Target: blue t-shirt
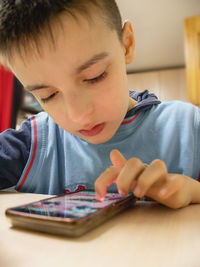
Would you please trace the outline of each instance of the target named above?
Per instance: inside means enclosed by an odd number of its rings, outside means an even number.
[[[0,189],[7,188],[16,185],[20,178],[28,160],[30,153],[31,146],[33,141],[31,137],[33,130],[31,124],[32,118],[24,121],[19,130],[9,129],[0,134]],[[147,90],[143,92],[138,92],[130,91],[130,96],[137,101],[136,106],[126,114],[126,118],[130,117],[140,110],[144,110],[152,107],[152,105],[159,104],[160,102],[154,94],[149,94]]]
[[[64,192],[75,191],[81,188],[90,189],[94,189],[94,182],[105,169],[111,166],[109,154],[112,149],[117,149],[128,159],[132,157],[140,158],[144,163],[149,164],[155,159],[161,159],[166,163],[169,173],[179,173],[193,178],[198,180],[199,172],[200,152],[198,148],[200,140],[200,110],[191,104],[178,101],[169,101],[157,105],[153,105],[150,109],[140,110],[135,114],[124,119],[114,136],[107,142],[100,144],[91,144],[77,137],[70,134],[57,125],[46,113],[41,113],[31,119],[32,134],[32,138],[30,154],[26,165],[16,187],[17,191],[50,194],[60,194]],[[113,193],[117,191],[116,185],[112,184],[107,190]]]
[[[129,112],[115,134],[108,142],[96,145],[88,143],[81,139],[68,133],[60,127],[44,112],[40,113],[29,120],[31,128],[31,142],[29,142],[30,147],[27,160],[16,185],[16,189],[23,192],[30,192],[48,194],[59,194],[65,192],[74,191],[85,188],[88,189],[93,189],[96,178],[107,168],[111,165],[109,154],[112,149],[118,149],[127,159],[133,157],[140,158],[143,162],[148,164],[155,159],[161,159],[166,163],[169,173],[176,173],[183,174],[198,180],[199,172],[200,152],[198,148],[200,140],[200,110],[195,106],[189,103],[178,101],[172,101],[161,103],[152,95],[146,91],[142,93],[137,93],[133,92],[133,97],[139,100],[137,105]],[[116,185],[113,184],[109,187],[109,191],[116,192]]]

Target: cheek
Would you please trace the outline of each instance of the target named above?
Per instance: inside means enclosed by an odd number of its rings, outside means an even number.
[[[126,82],[126,78],[125,80],[122,74],[121,76],[114,75],[112,79],[108,84],[105,91],[106,91],[105,95],[107,99],[109,99],[111,103],[116,104],[114,105],[119,106],[126,105],[128,101],[129,97],[129,93],[128,86]],[[107,100],[105,99],[104,99],[105,101]]]
[[[98,112],[100,116],[103,116],[115,119],[124,117],[128,109],[129,101],[129,94],[128,89],[115,86],[116,87],[112,86],[106,90],[104,95],[103,93],[101,97],[99,97],[98,102],[96,106],[96,112]]]
[[[55,105],[51,107],[45,107],[45,104],[43,107],[44,111],[48,113],[48,114],[54,121],[57,124],[66,130],[66,125],[69,129],[69,131],[72,127],[70,120],[68,119],[67,112],[59,105],[60,106]]]
[[[75,131],[76,127],[71,121],[72,120],[69,120],[66,114],[62,113],[62,115],[60,114],[55,114],[51,116],[52,115],[50,115],[52,119],[53,119],[55,123],[68,132],[72,134],[74,134],[74,129]]]

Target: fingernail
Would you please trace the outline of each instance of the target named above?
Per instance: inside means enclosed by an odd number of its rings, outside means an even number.
[[[97,193],[96,194],[96,199],[99,201],[103,201],[104,199],[104,197],[103,197]]]
[[[118,191],[121,196],[125,196],[125,194],[120,188]]]

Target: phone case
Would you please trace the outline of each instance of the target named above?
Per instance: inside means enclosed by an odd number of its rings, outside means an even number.
[[[21,228],[54,234],[63,235],[73,237],[77,237],[82,235],[101,224],[112,217],[116,214],[132,206],[135,202],[135,198],[133,194],[131,194],[127,197],[123,197],[118,194],[108,194],[103,202],[96,201],[95,191],[82,191],[80,192],[67,194],[49,198],[23,205],[7,209],[5,213],[8,219],[10,220],[13,227]]]

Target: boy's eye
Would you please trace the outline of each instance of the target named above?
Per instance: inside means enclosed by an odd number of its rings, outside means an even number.
[[[84,82],[87,82],[92,84],[95,83],[99,82],[105,78],[106,78],[107,74],[107,73],[105,70],[103,73],[96,77],[91,79],[85,79]],[[46,103],[53,98],[54,98],[57,93],[56,91],[55,93],[54,93],[49,96],[45,98],[41,98],[41,100],[40,98],[41,102],[45,104]]]
[[[46,98],[41,98],[41,102],[44,103],[46,103],[51,99],[58,93],[56,92],[52,94]]]
[[[95,83],[99,82],[104,79],[107,75],[107,73],[105,70],[103,73],[96,77],[91,79],[85,79],[84,82],[87,82],[92,84]]]

